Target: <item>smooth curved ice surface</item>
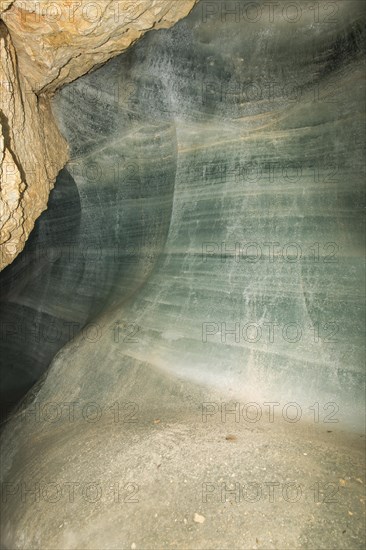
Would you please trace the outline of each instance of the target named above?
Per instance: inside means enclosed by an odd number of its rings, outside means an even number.
[[[116,548],[363,548],[362,505],[364,380],[364,273],[363,198],[365,129],[364,124],[364,3],[339,2],[339,16],[325,23],[324,5],[318,14],[312,2],[302,2],[303,16],[296,24],[277,17],[271,22],[263,17],[257,24],[221,14],[220,7],[235,8],[239,2],[200,2],[190,15],[171,29],[150,32],[128,52],[62,90],[53,103],[62,130],[71,147],[71,161],[60,174],[47,211],[40,218],[23,254],[2,273],[2,316],[3,396],[15,400],[38,380],[4,426],[1,476],[7,505],[2,515],[2,548]],[[231,488],[233,482],[293,483],[327,492],[335,484],[342,498],[330,505],[310,495],[298,503],[204,501],[201,486],[209,481],[217,497],[221,483]],[[104,495],[98,501],[34,498],[36,483],[57,484],[63,491],[70,482],[82,487],[98,480]],[[118,483],[138,491],[140,500],[131,505],[108,498]],[[194,521],[196,512],[207,518],[202,525]]]
[[[25,324],[27,337],[8,327],[4,344],[9,364],[27,371],[31,384],[48,365],[53,355],[72,335],[87,327],[72,346],[55,361],[43,391],[54,386],[53,378],[62,369],[62,393],[88,397],[118,391],[117,373],[129,363],[144,362],[179,377],[219,388],[225,393],[252,401],[319,403],[335,402],[349,424],[360,426],[364,384],[363,357],[364,282],[362,196],[364,127],[362,48],[365,42],[359,3],[350,3],[339,20],[318,30],[309,11],[298,24],[245,24],[229,16],[226,22],[203,5],[171,30],[150,33],[130,51],[64,89],[55,100],[55,111],[71,147],[71,162],[60,175],[51,202],[56,208],[43,214],[26,252],[36,243],[43,252],[42,261],[27,263],[21,258],[2,275],[6,285],[4,315],[6,326]],[[102,390],[95,381],[108,371]],[[34,335],[34,325],[42,329],[39,343]],[[19,355],[17,349],[21,338],[27,341]]]

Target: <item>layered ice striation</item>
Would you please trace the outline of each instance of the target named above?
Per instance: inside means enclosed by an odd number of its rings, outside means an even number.
[[[45,370],[60,349],[39,389],[38,399],[61,401],[66,398],[112,402],[124,387],[125,377],[146,368],[165,376],[219,389],[226,398],[248,401],[329,405],[348,426],[360,428],[364,388],[364,259],[363,250],[364,108],[363,55],[365,38],[361,3],[351,2],[341,17],[319,27],[309,9],[295,25],[283,19],[271,23],[265,18],[253,23],[209,9],[204,1],[172,29],[149,33],[129,51],[63,89],[55,98],[54,109],[71,149],[71,161],[60,174],[47,211],[42,215],[23,255],[3,272],[3,347],[5,360],[3,393],[22,394]]]

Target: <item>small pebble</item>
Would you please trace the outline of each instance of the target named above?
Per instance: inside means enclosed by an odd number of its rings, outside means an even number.
[[[194,522],[202,524],[203,522],[204,524],[205,518],[205,517],[197,513],[195,513],[194,516]]]

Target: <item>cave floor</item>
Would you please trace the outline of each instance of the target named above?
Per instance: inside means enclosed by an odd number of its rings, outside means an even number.
[[[148,407],[138,411],[138,419],[132,406],[116,418],[114,409],[98,422],[68,423],[46,433],[37,433],[18,453],[11,468],[18,472],[25,455],[27,467],[21,479],[27,489],[40,482],[41,500],[34,502],[31,494],[24,496],[27,504],[9,500],[8,514],[20,516],[16,536],[11,540],[17,547],[59,549],[177,549],[181,550],[214,549],[348,549],[364,548],[365,460],[365,436],[340,431],[335,424],[274,422],[236,422],[234,415],[227,415],[226,422],[214,416],[202,422],[202,414],[188,414],[169,409]],[[63,496],[52,502],[55,492],[52,483],[57,483]],[[41,475],[47,470],[47,479]]]

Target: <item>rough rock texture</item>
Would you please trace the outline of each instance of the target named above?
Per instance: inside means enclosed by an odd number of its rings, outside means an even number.
[[[107,0],[99,2],[61,0],[56,3],[47,0],[33,1],[6,0],[0,3],[0,13],[5,24],[1,25],[1,45],[0,100],[2,133],[1,146],[2,167],[1,172],[1,219],[0,270],[11,262],[22,249],[36,219],[45,208],[57,174],[67,161],[67,147],[54,122],[49,100],[55,90],[66,83],[70,82],[123,51],[150,29],[168,27],[189,13],[196,0],[182,0],[175,2],[168,0],[145,0],[138,2]]]
[[[12,261],[23,248],[27,238],[34,225],[34,221],[46,207],[50,190],[60,169],[67,159],[67,145],[56,126],[49,102],[44,96],[39,98],[31,90],[24,74],[18,70],[16,53],[9,34],[2,23],[0,32],[1,52],[1,115],[2,137],[1,190],[1,235],[0,268],[4,267]]]
[[[0,13],[1,13],[7,9],[12,3],[15,0],[2,0],[0,4]]]
[[[148,30],[168,27],[189,13],[196,0],[182,0],[178,2],[170,0],[144,0],[131,2],[131,0],[105,0],[94,2],[87,0],[76,2],[65,0],[54,2],[47,0],[27,1],[15,0],[5,19],[18,53],[20,71],[27,76],[32,89],[38,92],[42,90],[56,90],[61,85],[74,80],[94,67],[123,51]]]

